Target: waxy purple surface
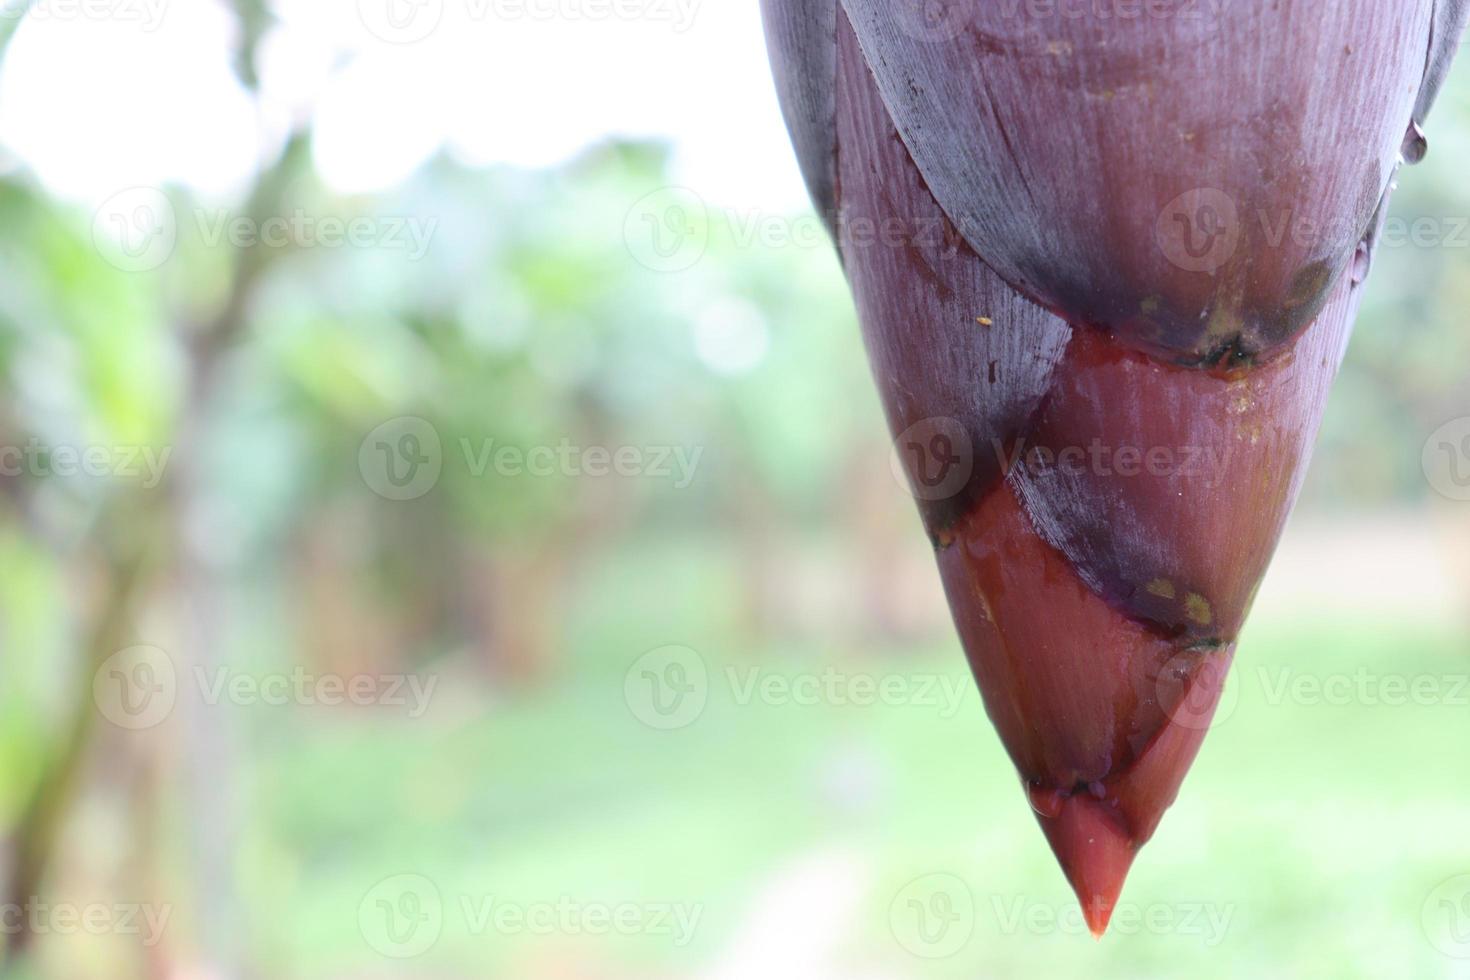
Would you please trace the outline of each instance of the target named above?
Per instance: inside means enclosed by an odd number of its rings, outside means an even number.
[[[1462,0],[1290,0],[1188,5],[1195,17],[1033,16],[1026,0],[958,0],[930,3],[764,1],[779,92],[809,186],[834,226],[886,412],[936,553],[956,623],[989,712],[1095,932],[1104,927],[1130,863],[1174,797],[1208,727],[1237,636],[1296,495],[1358,303],[1401,146],[1413,150],[1468,13]]]

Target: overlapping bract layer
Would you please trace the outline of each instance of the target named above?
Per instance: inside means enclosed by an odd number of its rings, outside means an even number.
[[[1421,122],[1463,28],[1467,5],[1426,0],[1283,0],[1270,4],[1182,5],[1131,21],[1008,0],[966,0],[920,5],[872,0],[763,0],[778,89],[808,185],[837,237],[885,408],[936,551],[952,611],[989,712],[1094,930],[1101,932],[1134,855],[1172,801],[1207,729],[1242,624],[1295,497],[1352,321],[1373,238],[1402,148],[1416,149]]]

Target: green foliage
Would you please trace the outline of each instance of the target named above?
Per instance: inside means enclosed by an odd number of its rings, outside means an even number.
[[[996,892],[1059,906],[1068,900],[974,695],[951,720],[902,709],[736,707],[720,702],[683,738],[638,726],[621,699],[624,672],[639,653],[668,642],[696,645],[714,672],[760,665],[927,671],[968,683],[947,626],[920,638],[885,635],[858,596],[828,616],[849,630],[808,632],[753,611],[822,580],[853,590],[848,558],[857,551],[905,598],[938,589],[854,536],[901,529],[915,554],[924,544],[885,463],[887,443],[842,274],[825,240],[787,233],[812,217],[727,212],[708,201],[691,219],[707,242],[698,261],[673,274],[640,265],[625,235],[637,202],[673,183],[664,147],[610,142],[553,171],[473,170],[442,157],[390,195],[336,196],[304,167],[290,171],[283,211],[428,230],[426,248],[228,247],[206,234],[220,207],[170,188],[180,239],[161,269],[134,273],[112,266],[94,244],[89,213],[50,199],[22,174],[0,180],[0,447],[36,447],[35,467],[0,480],[0,825],[9,833],[54,760],[69,711],[91,694],[86,629],[121,535],[147,538],[164,573],[129,616],[126,643],[176,635],[204,577],[221,627],[209,657],[239,672],[422,673],[443,685],[432,716],[412,724],[374,709],[228,708],[239,757],[220,785],[243,785],[236,865],[247,912],[237,924],[265,977],[366,975],[379,966],[353,919],[364,888],[407,867],[435,877],[445,892],[551,898],[562,892],[703,901],[708,922],[693,946],[673,951],[646,937],[605,945],[447,935],[422,975],[695,975],[740,940],[740,926],[790,860],[835,841],[874,874],[842,941],[855,963],[890,963],[884,889],[943,864]],[[1238,928],[1213,952],[1171,935],[1094,944],[1074,936],[985,933],[952,962],[900,962],[893,975],[998,976],[1031,969],[1039,949],[1061,974],[1223,973],[1240,961],[1326,975],[1428,974],[1441,965],[1412,920],[1445,861],[1425,840],[1459,855],[1453,785],[1459,731],[1449,709],[1343,708],[1302,716],[1260,701],[1259,685],[1228,728],[1212,736],[1188,791],[1129,885],[1132,900],[1166,902],[1197,880],[1239,908]],[[1436,219],[1440,245],[1383,248],[1308,484],[1307,507],[1381,508],[1422,501],[1421,442],[1444,419],[1466,413],[1470,230],[1455,231],[1470,202],[1457,162],[1470,154],[1470,88],[1461,72],[1433,120],[1429,161],[1405,175],[1394,217]],[[1253,632],[1245,672],[1262,663],[1327,673],[1343,662],[1403,671],[1457,669],[1457,634],[1445,624],[1274,623]],[[387,500],[361,462],[371,432],[403,416],[425,419],[441,443],[441,477],[414,500]],[[532,475],[494,461],[562,448],[679,448],[698,457],[687,487],[662,476]],[[84,836],[131,820],[106,769],[120,756],[153,751],[177,768],[194,748],[183,711],[148,750],[106,727],[88,774]],[[58,476],[57,452],[90,448],[172,453],[163,484],[134,475]],[[187,879],[190,785],[173,770],[158,800],[165,882]],[[198,345],[253,261],[263,270],[244,298],[242,320],[199,393],[191,388]],[[129,875],[86,850],[58,872],[58,889]],[[1390,826],[1417,828],[1403,855],[1364,855],[1361,844]],[[731,335],[745,347],[723,360],[709,345]],[[813,575],[793,566],[810,552],[826,563]],[[1298,823],[1282,814],[1299,804],[1322,819]],[[203,554],[177,570],[192,534]]]

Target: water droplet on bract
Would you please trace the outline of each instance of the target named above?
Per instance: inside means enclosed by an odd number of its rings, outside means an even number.
[[[1371,267],[1371,251],[1366,242],[1359,243],[1352,259],[1351,270],[1352,283],[1359,284],[1366,279]]]
[[[1428,152],[1428,142],[1425,134],[1417,122],[1411,121],[1401,146],[1400,155],[1407,164],[1413,165],[1422,161]]]
[[[1047,818],[1055,818],[1060,814],[1065,797],[1060,790],[1041,786],[1034,784],[1028,784],[1027,793],[1031,806],[1036,813]]]

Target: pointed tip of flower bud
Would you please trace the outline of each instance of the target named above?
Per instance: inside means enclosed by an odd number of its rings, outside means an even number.
[[[1062,802],[1054,818],[1038,814],[1038,821],[1080,903],[1087,924],[1094,937],[1100,939],[1105,932],[1136,852],[1135,842],[1120,813],[1106,802],[1087,795],[1073,795]]]

